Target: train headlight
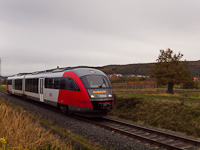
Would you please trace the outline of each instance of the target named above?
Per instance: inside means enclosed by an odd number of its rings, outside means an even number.
[[[95,98],[95,95],[91,95],[91,98]]]
[[[111,93],[110,95],[109,93],[108,97],[112,97]]]

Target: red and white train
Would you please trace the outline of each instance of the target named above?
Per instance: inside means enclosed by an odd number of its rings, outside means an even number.
[[[50,72],[41,72],[29,74],[21,74],[9,77],[8,76],[7,83],[7,91],[11,94],[22,96],[27,98],[58,107],[64,112],[75,113],[86,116],[91,117],[98,117],[105,116],[113,108],[114,104],[114,100],[112,92],[111,84],[109,80],[105,74],[101,71],[96,69],[86,68],[76,68],[74,69],[69,69],[57,70]]]

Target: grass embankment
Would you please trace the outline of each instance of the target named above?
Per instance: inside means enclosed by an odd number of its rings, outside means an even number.
[[[6,90],[6,87],[8,86],[4,85],[0,85],[0,90],[3,89],[1,90]]]
[[[70,144],[65,144],[65,142],[61,140],[58,136],[51,134],[50,131],[49,131],[45,129],[36,121],[33,122],[29,115],[30,114],[18,107],[14,107],[10,106],[10,104],[1,98],[0,101],[0,136],[1,140],[0,147],[4,148],[5,149],[54,149],[72,149]]]
[[[18,106],[17,107],[11,103],[1,98],[0,99],[0,149],[5,149],[9,150],[14,149],[40,149],[44,150],[57,149],[84,149],[104,149],[97,144],[88,141],[82,137],[71,132],[58,126],[54,123],[39,116],[30,113]]]
[[[200,90],[193,91],[189,90],[177,90],[174,92],[179,94],[165,94],[166,89],[138,90],[126,90],[120,89],[122,90],[115,90],[114,93],[116,94],[117,98],[115,102],[115,109],[109,114],[116,117],[128,120],[144,125],[151,126],[159,128],[166,129],[177,132],[180,132],[187,135],[194,136],[199,138],[200,136]]]

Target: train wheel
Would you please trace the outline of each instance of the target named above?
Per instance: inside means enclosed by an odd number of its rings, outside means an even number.
[[[29,100],[28,99],[26,95],[23,95],[23,99],[25,100]]]
[[[62,113],[70,114],[69,113],[69,109],[67,105],[61,104],[60,103],[59,107]]]

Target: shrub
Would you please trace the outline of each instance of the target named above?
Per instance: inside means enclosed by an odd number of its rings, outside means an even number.
[[[200,83],[196,81],[188,81],[190,82],[186,82],[182,84],[182,88],[185,89],[199,89],[200,87]]]

